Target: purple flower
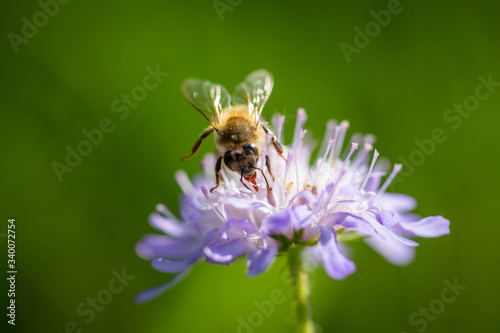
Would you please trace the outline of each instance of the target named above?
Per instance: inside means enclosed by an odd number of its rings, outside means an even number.
[[[269,155],[273,172],[276,177],[271,191],[266,191],[264,176],[258,173],[256,177],[258,192],[251,186],[242,186],[239,175],[223,168],[221,172],[223,181],[213,193],[207,191],[215,182],[214,174],[215,156],[209,153],[202,162],[204,174],[191,182],[185,173],[177,172],[176,178],[183,192],[180,205],[180,221],[163,206],[158,206],[158,212],[150,216],[150,224],[164,235],[146,235],[137,245],[136,249],[139,256],[151,261],[154,268],[162,272],[176,274],[166,284],[143,291],[135,300],[142,302],[151,299],[172,286],[185,276],[193,264],[200,260],[215,264],[229,265],[240,257],[246,257],[248,266],[247,276],[262,274],[272,263],[278,254],[286,252],[290,246],[302,246],[308,250],[302,252],[304,258],[321,262],[327,274],[334,279],[344,279],[355,271],[356,267],[343,250],[343,243],[354,238],[361,238],[388,261],[398,265],[405,265],[413,260],[417,244],[411,237],[438,237],[449,233],[449,221],[439,215],[423,218],[409,212],[416,207],[416,200],[406,195],[385,192],[402,167],[397,163],[388,174],[387,162],[379,159],[379,153],[375,150],[372,155],[374,139],[372,135],[353,135],[348,151],[342,149],[349,124],[346,120],[338,124],[334,121],[328,122],[325,136],[317,160],[311,161],[313,143],[302,128],[307,118],[304,110],[299,109],[293,142],[284,147],[287,163],[268,145],[263,149],[259,167],[264,170],[265,154]],[[283,130],[284,117],[275,117],[272,121],[279,139]]]

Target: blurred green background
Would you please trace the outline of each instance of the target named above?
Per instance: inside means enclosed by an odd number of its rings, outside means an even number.
[[[389,1],[333,2],[221,0],[215,3],[223,13],[217,12],[213,1],[73,1],[48,8],[54,17],[41,15],[42,6],[36,1],[2,2],[0,11],[2,72],[1,81],[1,199],[0,248],[6,253],[7,218],[17,218],[17,332],[160,332],[238,332],[239,317],[247,321],[257,309],[254,303],[268,300],[273,290],[287,290],[279,278],[285,264],[279,259],[269,272],[253,279],[245,278],[245,265],[239,261],[229,268],[199,263],[184,281],[154,301],[136,306],[132,298],[143,288],[163,283],[169,276],[156,271],[134,253],[135,243],[145,234],[153,231],[146,219],[159,202],[176,211],[179,189],[172,174],[180,168],[193,175],[200,171],[201,156],[214,148],[209,141],[198,156],[181,163],[179,157],[187,153],[207,122],[183,99],[179,84],[190,75],[225,84],[230,90],[254,69],[266,68],[275,75],[275,87],[263,113],[268,117],[276,111],[288,115],[285,144],[290,141],[297,107],[304,107],[310,116],[305,128],[320,139],[327,119],[350,120],[351,132],[374,133],[378,138],[376,149],[393,163],[424,156],[424,161],[394,189],[418,198],[417,214],[442,215],[451,220],[451,235],[436,239],[421,239],[415,260],[409,267],[394,267],[362,243],[354,245],[356,273],[342,282],[331,280],[321,268],[312,276],[314,319],[326,332],[468,332],[499,332],[498,302],[500,298],[497,237],[500,225],[492,209],[498,205],[498,136],[500,87],[462,116],[452,111],[453,122],[444,120],[445,111],[475,94],[479,76],[500,82],[498,2],[402,1],[386,26],[377,31],[372,11],[387,10]],[[51,163],[65,163],[67,145],[74,150],[85,137],[82,131],[95,129],[108,117],[113,129],[78,165],[58,179]],[[409,316],[439,299],[446,280],[455,280],[468,288],[426,324],[411,325]],[[113,112],[112,103],[142,84],[148,67],[170,73],[128,112]],[[77,308],[106,289],[114,273],[123,271],[134,278],[87,322],[91,315],[78,315]],[[258,327],[240,328],[240,332],[290,332],[290,300],[278,305]],[[442,128],[447,138],[431,154],[416,153],[416,140],[430,139],[435,128]],[[368,23],[370,41],[359,39],[357,51],[346,57],[339,44],[355,46],[356,26],[363,31]],[[24,29],[30,37],[22,41],[23,17],[33,23],[33,15],[40,26],[37,32]],[[8,285],[3,278],[1,294],[4,300]],[[6,299],[2,304],[2,326],[5,322]]]

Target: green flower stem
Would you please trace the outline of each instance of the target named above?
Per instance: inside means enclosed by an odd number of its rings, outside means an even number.
[[[314,333],[314,325],[312,319],[312,311],[310,303],[310,294],[308,274],[304,269],[302,265],[301,254],[302,247],[294,247],[289,249],[288,257],[288,261],[290,273],[290,278],[292,297],[292,306],[294,307],[295,325],[295,333]]]

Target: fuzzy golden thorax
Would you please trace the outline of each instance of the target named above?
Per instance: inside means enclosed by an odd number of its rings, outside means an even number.
[[[262,127],[255,124],[248,114],[248,111],[246,107],[238,107],[227,111],[223,112],[224,116],[221,120],[215,135],[215,144],[218,156],[222,156],[226,151],[230,151],[238,148],[250,142],[260,149],[265,141],[266,134]]]

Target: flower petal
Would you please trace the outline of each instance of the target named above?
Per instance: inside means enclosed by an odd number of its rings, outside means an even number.
[[[330,277],[339,280],[343,279],[355,272],[356,268],[354,263],[343,254],[339,248],[336,239],[336,234],[332,228],[327,228],[321,227],[321,233],[318,242],[318,246],[322,255],[324,269]]]
[[[314,205],[317,203],[317,199],[311,191],[307,190],[303,190],[296,194],[293,198],[288,201],[291,202],[299,202],[299,205],[306,205],[310,204]]]
[[[376,192],[378,189],[380,185],[382,176],[385,174],[381,173],[377,173],[373,172],[371,177],[369,181],[367,183],[365,187],[365,191],[370,192]]]
[[[190,234],[185,224],[182,224],[175,220],[164,217],[158,213],[154,213],[149,216],[149,221],[151,226],[157,230],[169,235],[173,237],[186,237]]]
[[[162,258],[157,258],[153,259],[151,263],[153,268],[161,272],[168,273],[176,273],[180,272],[184,270],[194,263],[203,255],[202,251],[198,251],[185,260],[175,261],[170,260]]]
[[[270,247],[268,248],[262,248],[256,251],[249,253],[247,263],[248,267],[247,276],[252,277],[258,275],[264,272],[270,265],[274,260],[277,254],[278,250],[274,247]]]
[[[224,207],[227,215],[235,219],[244,219],[255,222],[261,221],[263,218],[271,213],[271,208],[268,204],[263,201],[254,200],[250,200],[247,198],[232,197],[228,197],[224,199],[225,203]]]
[[[415,248],[410,246],[405,245],[398,240],[393,237],[389,237],[389,232],[385,230],[381,232],[387,236],[383,238],[377,237],[370,237],[363,240],[377,252],[380,254],[389,262],[396,265],[403,266],[408,264],[412,262],[415,256]]]
[[[389,209],[400,212],[404,212],[411,211],[415,209],[417,205],[417,201],[412,197],[408,195],[397,193],[390,193],[386,192],[382,195],[377,197],[377,201],[379,204],[387,209]]]
[[[430,216],[415,222],[401,222],[400,225],[404,232],[412,236],[416,236],[427,237],[431,238],[434,237],[439,237],[450,233],[449,225],[449,221],[441,216]]]
[[[325,210],[330,202],[335,191],[335,184],[333,183],[329,183],[321,192],[319,195],[316,205],[315,210],[315,212],[319,212]]]
[[[163,235],[150,234],[143,237],[136,245],[136,253],[141,257],[147,260],[160,257],[173,260],[184,259],[190,255],[201,247],[201,241],[196,238],[173,238]]]
[[[226,240],[216,241],[204,247],[203,250],[210,262],[220,264],[228,265],[239,257],[244,254],[250,249],[250,245],[245,237],[240,237],[230,240]]]
[[[190,271],[190,269],[188,269],[176,275],[167,282],[161,285],[153,287],[148,288],[142,291],[135,297],[134,302],[137,304],[143,303],[151,300],[155,298],[167,290],[174,286],[184,278]]]
[[[362,218],[352,214],[340,212],[341,213],[335,213],[330,216],[327,221],[327,226],[339,225],[345,228],[354,230],[370,235],[376,235],[377,231],[373,225],[369,222]]]
[[[219,229],[214,229],[209,232],[208,232],[203,241],[203,245],[206,245],[215,241],[219,239],[219,235],[220,235]]]
[[[414,247],[419,246],[419,243],[418,243],[414,241],[403,237],[397,234],[397,233],[390,229],[386,229],[387,233],[394,238],[394,239],[407,246]]]
[[[396,224],[395,213],[394,211],[386,210],[387,209],[382,209],[381,220],[383,225],[387,227],[387,228],[391,228]]]
[[[262,224],[260,229],[263,234],[270,235],[281,234],[285,236],[290,239],[293,237],[293,228],[291,219],[289,211],[286,210],[270,216],[269,216],[263,220]]]
[[[256,226],[252,223],[245,219],[230,219],[221,227],[220,231],[221,235],[223,235],[225,239],[231,239],[241,237],[248,235],[256,234],[259,232]]]
[[[314,221],[316,217],[313,212],[311,208],[306,205],[300,205],[292,208],[290,214],[290,216],[294,230],[299,231],[297,230],[303,229],[311,225]]]

